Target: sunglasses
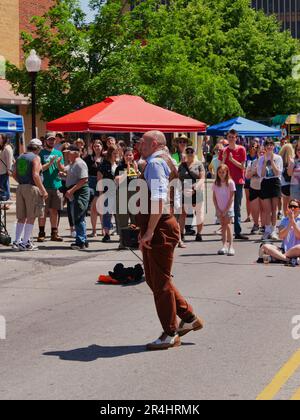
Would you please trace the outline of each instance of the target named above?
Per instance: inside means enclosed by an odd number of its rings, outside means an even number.
[[[192,155],[196,152],[189,150],[191,151],[186,151],[187,156],[188,155]]]
[[[188,143],[185,141],[179,141],[178,144],[182,144],[186,145]]]
[[[288,208],[291,209],[299,209],[299,206],[297,205],[289,205]]]

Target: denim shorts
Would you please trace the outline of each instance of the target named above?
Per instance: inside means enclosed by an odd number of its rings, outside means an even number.
[[[2,174],[4,175],[0,175],[0,201],[8,201],[10,198],[10,191],[9,180],[9,176],[6,174]]]
[[[295,199],[300,200],[300,184],[291,184],[290,193],[291,193],[290,196],[291,194],[291,199]]]

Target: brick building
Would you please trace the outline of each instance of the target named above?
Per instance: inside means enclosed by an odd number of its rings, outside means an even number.
[[[21,31],[31,31],[32,27],[30,23],[31,17],[37,15],[42,16],[44,12],[50,8],[54,0],[0,0],[0,56],[2,56],[2,60],[6,60],[18,66],[23,66],[24,60],[20,36]],[[31,119],[29,99],[21,95],[15,95],[12,91],[9,84],[5,79],[5,72],[0,72],[0,107],[7,110],[18,114],[23,115],[26,129],[25,137],[28,141],[31,131]],[[45,130],[45,123],[37,117],[37,126],[39,135],[43,135]]]

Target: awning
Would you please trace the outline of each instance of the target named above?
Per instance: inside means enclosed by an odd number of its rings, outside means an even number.
[[[289,125],[294,124],[300,124],[300,114],[293,114],[288,116],[287,117],[287,118],[285,122],[285,123]]]
[[[25,131],[24,128],[24,124],[23,117],[19,115],[14,114],[1,109],[0,110],[0,133],[20,133]]]
[[[206,128],[206,124],[196,120],[148,103],[138,96],[123,95],[108,97],[102,102],[72,113],[51,122],[47,123],[47,129],[52,131],[75,132],[143,132],[151,130],[159,130],[163,132],[205,132]]]
[[[7,80],[1,79],[0,80],[0,104],[7,105],[26,105],[29,103],[29,99],[24,96],[20,94],[18,95],[14,93],[10,84]]]
[[[229,130],[233,129],[237,131],[240,136],[257,137],[281,137],[282,135],[281,131],[250,120],[246,119],[242,117],[237,117],[235,118],[210,127],[207,130],[207,134],[213,136],[223,136],[227,134]]]

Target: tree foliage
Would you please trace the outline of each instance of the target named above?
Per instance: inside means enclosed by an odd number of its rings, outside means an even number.
[[[76,0],[61,0],[42,17],[32,18],[36,29],[33,35],[23,33],[24,52],[28,53],[33,47],[49,66],[39,74],[37,92],[39,106],[45,119],[51,120],[81,107],[103,100],[107,96],[127,93],[143,96],[146,100],[210,123],[214,123],[239,114],[254,117],[270,116],[276,113],[298,112],[300,103],[300,83],[292,77],[292,57],[299,54],[299,43],[287,32],[280,32],[276,17],[269,17],[250,8],[248,0],[169,0],[165,6],[160,0],[146,0],[140,3],[130,12],[125,12],[124,0],[109,0],[104,6],[102,0],[92,0],[91,4],[96,12],[94,21],[88,24]],[[17,68],[9,63],[7,76],[18,93],[29,94],[30,86],[26,70]]]

